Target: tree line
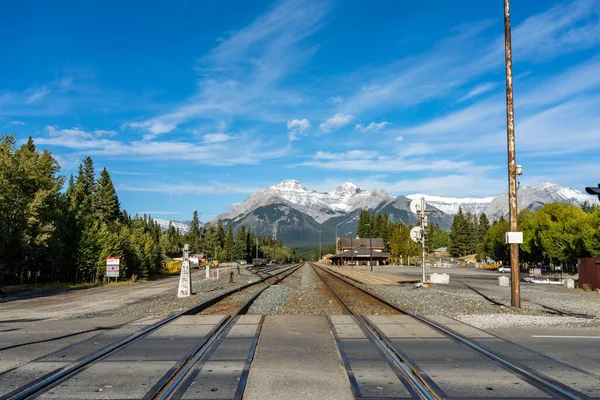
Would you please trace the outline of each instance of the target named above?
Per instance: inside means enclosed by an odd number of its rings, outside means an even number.
[[[521,265],[533,265],[537,264],[573,266],[577,264],[577,259],[583,257],[600,257],[600,206],[593,207],[585,204],[581,208],[567,203],[548,203],[536,211],[523,210],[517,215],[518,229],[523,232],[523,243],[519,247]],[[505,264],[510,262],[509,247],[505,242],[505,233],[510,230],[509,222],[502,217],[490,224],[486,215],[482,213],[478,219],[469,213],[464,214],[460,208],[458,213],[454,218],[450,235],[450,253],[456,257],[472,254],[476,254],[479,260],[491,259]]]
[[[286,262],[294,259],[295,255],[293,250],[283,245],[282,240],[278,241],[268,237],[257,237],[254,232],[242,224],[235,233],[231,224],[225,229],[222,221],[218,220],[217,225],[211,225],[206,228],[200,226],[197,211],[194,211],[189,231],[181,237],[170,222],[163,238],[163,246],[166,255],[173,257],[180,253],[183,243],[189,244],[191,253],[196,254],[202,254],[206,257],[224,261],[245,260],[249,262],[254,258],[267,258]]]
[[[97,177],[92,159],[88,157],[83,160],[76,176],[71,175],[63,192],[65,177],[59,175],[60,166],[49,150],[37,150],[31,137],[21,147],[17,146],[15,136],[5,134],[0,137],[0,283],[59,281],[68,282],[93,282],[103,279],[107,257],[120,256],[120,276],[145,278],[159,273],[165,257],[180,256],[183,243],[189,242],[194,250],[225,261],[251,257],[256,250],[256,240],[258,239],[259,256],[282,259],[293,259],[293,251],[268,238],[258,238],[242,226],[235,235],[230,226],[226,232],[220,220],[218,225],[203,229],[199,224],[197,212],[195,212],[190,231],[183,235],[171,225],[162,233],[160,225],[149,216],[130,215],[122,209],[110,175],[105,167]]]
[[[373,237],[374,238],[382,238],[385,246],[385,251],[390,252],[392,262],[399,262],[401,258],[405,264],[409,258],[420,256],[422,251],[421,244],[412,241],[410,237],[410,232],[414,225],[407,225],[401,222],[393,222],[389,217],[387,213],[381,214],[375,214],[366,210],[361,210],[358,223],[357,236],[363,238]],[[430,252],[441,247],[448,247],[450,240],[448,232],[441,230],[437,224],[429,224],[427,228],[427,251]]]

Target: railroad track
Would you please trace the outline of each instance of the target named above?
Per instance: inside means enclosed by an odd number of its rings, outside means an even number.
[[[405,310],[360,287],[354,282],[327,268],[311,264],[316,273],[347,312],[347,316],[329,316],[330,324],[346,369],[355,398],[364,399],[376,397],[438,399],[467,397],[476,398],[542,398],[589,399],[586,395],[572,388],[486,349],[448,326]],[[366,387],[360,378],[368,372],[362,363],[367,359],[371,367],[388,379],[376,388]],[[439,346],[440,360],[422,359],[423,347],[415,350],[414,346]],[[464,395],[465,388],[471,384],[476,394]],[[453,378],[465,386],[461,389],[454,387],[450,382]],[[469,372],[468,361],[476,365],[476,371]],[[474,376],[459,376],[461,370]],[[400,324],[404,329],[400,333],[396,327]],[[410,332],[415,336],[406,338],[406,332]],[[485,372],[496,370],[495,375]],[[442,359],[450,354],[452,359]],[[491,393],[495,388],[497,397]],[[423,340],[414,340],[422,335]]]
[[[84,358],[72,365],[58,369],[0,397],[1,400],[7,399],[14,400],[29,399],[38,397],[47,398],[66,398],[67,394],[55,391],[70,385],[78,389],[77,381],[81,374],[98,363],[106,361],[111,358],[126,359],[135,353],[135,347],[152,335],[170,329],[176,329],[178,324],[184,325],[190,323],[189,318],[197,317],[212,318],[213,323],[192,326],[196,332],[203,329],[206,333],[200,338],[192,338],[194,343],[191,347],[186,348],[185,355],[172,363],[165,373],[161,372],[152,387],[143,393],[139,392],[132,398],[161,399],[180,398],[193,383],[198,374],[198,366],[206,363],[207,359],[218,350],[218,346],[225,342],[227,338],[237,331],[242,331],[242,336],[250,344],[234,398],[241,398],[247,377],[249,364],[253,355],[264,317],[244,315],[260,294],[270,287],[282,281],[299,269],[303,265],[294,265],[274,272],[270,271],[266,276],[257,281],[244,285],[212,298],[175,315],[161,320],[147,327],[141,331]],[[253,290],[252,296],[231,315],[210,317],[198,314],[212,314],[208,310],[222,301],[244,290]],[[80,394],[68,393],[68,398],[90,398],[89,394]],[[142,345],[142,352],[137,351],[137,356],[143,358],[146,348]],[[255,329],[251,335],[243,335],[246,328]],[[158,347],[156,342],[149,342],[151,350]],[[256,291],[255,286],[265,284]],[[101,395],[95,397],[110,398]],[[144,360],[140,364],[148,362]],[[98,388],[96,392],[103,390]]]

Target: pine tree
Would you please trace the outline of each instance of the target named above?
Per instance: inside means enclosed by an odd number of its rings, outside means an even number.
[[[244,259],[247,257],[246,248],[246,241],[247,237],[246,232],[246,228],[243,224],[238,230],[236,235],[235,244],[234,259],[238,260],[239,259]]]
[[[218,244],[219,247],[224,248],[225,244],[225,231],[223,225],[222,220],[219,219],[217,225],[217,233],[216,231]]]
[[[361,210],[360,212],[357,232],[357,236],[361,237],[361,238],[369,236],[371,220],[371,214],[366,210]]]
[[[100,178],[97,182],[95,197],[96,213],[101,221],[106,222],[112,222],[118,220],[120,213],[120,204],[111,178],[106,168],[104,168],[100,174]]]
[[[229,227],[225,236],[225,241],[223,249],[224,249],[223,256],[224,260],[229,261],[233,261],[234,257],[235,249],[234,237],[232,227],[232,225],[229,225]]]
[[[469,250],[469,224],[463,213],[462,208],[459,206],[459,211],[454,217],[450,234],[450,241],[449,252],[455,257],[461,257],[467,255]]]

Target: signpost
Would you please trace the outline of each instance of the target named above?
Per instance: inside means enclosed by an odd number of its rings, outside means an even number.
[[[120,257],[107,257],[106,262],[106,277],[109,278],[114,277],[118,279],[120,271]]]

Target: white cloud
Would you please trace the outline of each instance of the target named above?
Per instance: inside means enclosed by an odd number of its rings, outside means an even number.
[[[9,122],[9,125],[13,125],[20,126],[25,125],[25,123],[21,121],[16,120]]]
[[[228,141],[232,139],[232,137],[226,134],[222,133],[215,133],[213,134],[207,134],[203,135],[203,139],[205,143],[219,143]]]
[[[348,113],[338,113],[328,119],[327,119],[325,123],[320,124],[320,130],[325,133],[329,133],[334,129],[338,129],[346,125],[353,119],[353,115]]]
[[[488,92],[496,88],[499,85],[496,83],[485,83],[477,85],[473,88],[464,96],[458,101],[460,102],[465,101],[472,98]]]
[[[396,156],[383,155],[376,151],[358,150],[352,150],[344,153],[336,153],[319,151],[315,153],[311,160],[300,163],[299,166],[307,166],[322,169],[345,171],[378,172],[411,172],[434,171],[447,171],[468,170],[472,172],[485,172],[496,167],[476,166],[470,161],[437,160],[413,158],[410,159]]]
[[[395,140],[400,142],[404,140],[404,136],[400,135],[402,136],[398,136]]]
[[[226,37],[205,56],[200,59],[200,64],[196,69],[199,75],[197,85],[198,91],[167,113],[139,122],[135,122],[130,125],[150,132],[146,139],[151,139],[175,129],[182,123],[195,120],[203,120],[214,121],[222,116],[228,118],[246,118],[251,121],[280,122],[287,119],[286,112],[296,107],[306,99],[296,93],[282,88],[281,84],[284,79],[299,68],[316,52],[317,48],[306,45],[306,39],[323,27],[322,21],[331,7],[327,2],[312,2],[300,0],[282,1],[257,18],[250,24]]]
[[[289,140],[291,141],[298,140],[301,136],[305,136],[308,131],[311,127],[310,122],[306,119],[298,120],[300,119],[296,119],[288,121],[287,125]]]
[[[355,130],[359,131],[363,133],[372,132],[378,132],[390,123],[386,122],[388,121],[384,121],[379,123],[371,122],[370,124],[365,127],[364,125],[360,124],[356,124],[355,129]]]
[[[410,106],[425,103],[441,97],[453,96],[460,92],[460,88],[491,71],[502,70],[504,63],[504,38],[501,33],[492,42],[482,33],[492,26],[501,27],[496,20],[493,25],[486,23],[477,23],[468,25],[437,41],[432,49],[418,55],[412,55],[391,64],[368,71],[370,82],[357,86],[361,87],[344,102],[344,109],[354,113],[360,113],[370,110],[381,110]],[[600,44],[600,3],[596,0],[575,0],[570,2],[564,2],[544,12],[534,15],[513,28],[513,49],[515,49],[515,62],[531,61],[537,63],[579,50],[592,48]],[[487,86],[474,89],[472,96],[491,90]]]
[[[45,130],[47,135],[34,138],[36,144],[72,149],[76,154],[93,156],[114,157],[123,156],[133,159],[190,160],[200,164],[221,166],[259,164],[262,160],[285,157],[291,149],[290,145],[274,147],[261,141],[252,139],[246,135],[242,135],[235,141],[228,145],[221,143],[202,143],[179,141],[150,141],[146,140],[125,142],[96,136],[95,131],[87,132],[80,128],[60,129],[48,125]]]
[[[140,215],[146,214],[149,215],[178,215],[182,214],[182,212],[166,211],[138,211],[135,213],[138,213]]]
[[[343,101],[343,97],[339,96],[332,96],[334,97],[330,97],[327,102],[332,105],[341,104]]]
[[[117,188],[120,191],[167,193],[173,196],[188,194],[200,195],[211,194],[247,194],[253,192],[255,188],[245,187],[232,184],[226,184],[215,182],[208,182],[208,185],[199,185],[194,182],[185,182],[176,184],[159,182],[143,186],[134,186],[123,184],[119,184]]]

